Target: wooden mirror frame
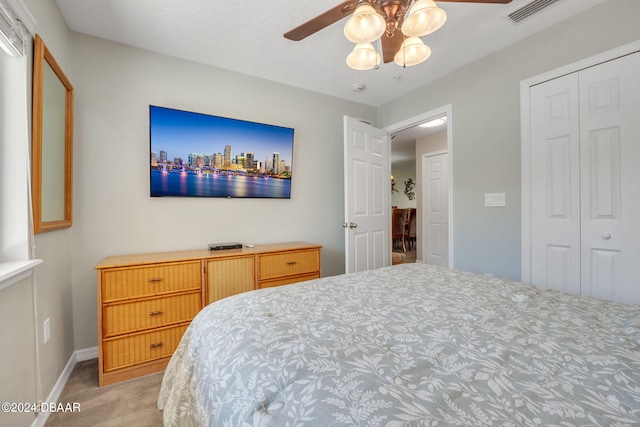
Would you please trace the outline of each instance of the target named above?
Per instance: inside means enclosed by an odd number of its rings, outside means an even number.
[[[38,233],[72,227],[72,185],[73,153],[73,87],[39,35],[36,35],[34,45],[32,140],[32,198],[34,233]],[[50,135],[43,131],[46,115],[44,99],[45,84],[45,68],[48,65],[60,82],[65,91],[64,112],[64,142],[63,164],[57,165],[45,162],[53,160],[43,154],[46,150],[48,144],[54,143],[55,135]],[[48,212],[45,204],[50,200],[43,199],[44,183],[47,177],[43,175],[43,161],[46,165],[45,170],[58,167],[64,170],[63,188],[56,189],[55,193],[61,192],[61,203],[63,214],[54,218],[43,218],[43,211]],[[56,200],[56,206],[60,206]]]

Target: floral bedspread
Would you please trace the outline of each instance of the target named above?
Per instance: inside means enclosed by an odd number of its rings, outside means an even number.
[[[192,322],[166,370],[158,401],[166,426],[485,426],[640,426],[640,308],[542,289],[519,283],[421,264],[404,264],[373,271],[332,277],[237,295],[207,306]]]

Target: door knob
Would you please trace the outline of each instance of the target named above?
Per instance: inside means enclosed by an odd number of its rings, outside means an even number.
[[[349,224],[349,228],[354,229],[352,228],[357,228],[358,225],[356,223],[350,222]]]
[[[610,233],[607,233],[605,232],[601,234],[601,237],[606,240],[610,239],[612,237]]]

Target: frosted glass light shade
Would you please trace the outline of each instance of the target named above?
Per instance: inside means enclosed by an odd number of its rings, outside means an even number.
[[[379,65],[381,58],[380,54],[375,49],[371,43],[362,43],[356,45],[352,52],[346,57],[346,62],[349,67],[356,70],[369,70]]]
[[[405,19],[401,28],[403,34],[408,37],[420,37],[432,33],[440,28],[445,22],[447,18],[446,12],[435,4],[433,0],[418,0],[412,8],[409,14]]]
[[[366,2],[359,6],[344,26],[344,34],[347,39],[354,43],[370,43],[382,36],[386,28],[386,24],[384,18],[376,12],[374,8]]]
[[[394,62],[400,66],[411,66],[416,65],[426,60],[431,54],[431,49],[423,43],[421,39],[417,37],[410,37],[404,40],[399,50],[394,57]]]

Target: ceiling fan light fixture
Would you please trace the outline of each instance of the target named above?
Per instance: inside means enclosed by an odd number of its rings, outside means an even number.
[[[473,3],[482,4],[508,4],[514,0],[343,0],[342,2],[301,25],[285,33],[284,37],[290,40],[299,41],[345,18],[349,17],[344,27],[344,34],[347,39],[357,45],[379,42],[382,59],[385,64],[393,61],[403,67],[419,64],[430,56],[432,50],[419,40],[412,40],[429,34],[441,28],[447,20],[447,13],[435,4],[439,2]],[[347,59],[349,66],[355,69],[365,69],[378,68],[381,62],[378,54],[360,50],[361,46],[357,46]],[[533,0],[533,2],[556,2],[560,0]]]
[[[426,45],[423,42],[419,37],[410,37],[404,40],[400,48],[394,58],[394,62],[398,65],[403,67],[416,65],[421,63],[428,59],[431,54],[431,49]]]
[[[380,64],[381,58],[380,54],[375,49],[371,43],[362,43],[356,45],[351,53],[346,57],[346,62],[349,67],[355,70],[367,70],[375,68]]]
[[[344,26],[344,34],[347,39],[354,43],[370,43],[382,36],[386,29],[386,23],[384,18],[367,2],[360,4]]]
[[[404,21],[401,28],[403,34],[409,37],[420,37],[434,32],[440,28],[446,22],[447,16],[445,11],[437,6],[433,0],[417,0],[411,9]]]

